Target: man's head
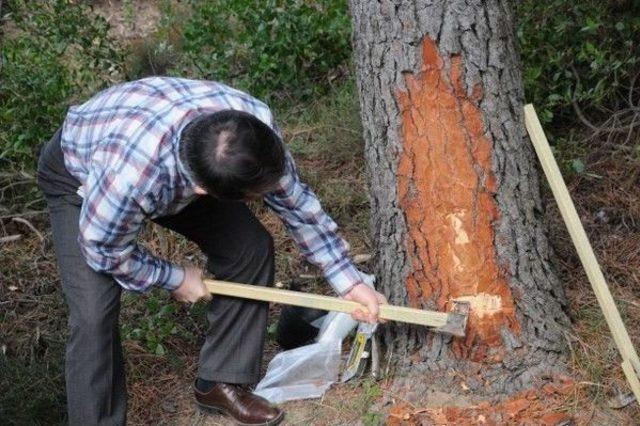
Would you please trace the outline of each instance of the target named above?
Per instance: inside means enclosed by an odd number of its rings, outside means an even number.
[[[266,193],[273,188],[285,170],[285,153],[281,141],[272,129],[254,116],[245,112],[233,110],[225,110],[218,112],[199,116],[191,121],[183,130],[181,136],[181,155],[191,173],[196,184],[209,194],[220,199],[233,200],[242,200]]]

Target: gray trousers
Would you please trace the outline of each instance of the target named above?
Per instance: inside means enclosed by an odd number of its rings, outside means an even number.
[[[120,425],[126,422],[126,389],[123,358],[119,328],[119,319],[121,287],[108,275],[96,272],[87,265],[77,243],[79,216],[82,199],[72,191],[74,179],[64,168],[59,147],[59,138],[57,133],[41,154],[38,169],[38,181],[48,203],[55,251],[69,313],[69,335],[67,343],[65,365],[68,414],[70,425]],[[200,197],[175,215],[158,218],[155,222],[178,233],[195,242],[208,257],[207,269],[219,279],[258,285],[272,285],[274,278],[274,251],[272,238],[243,202],[225,202],[206,196]],[[200,353],[198,376],[202,379],[234,383],[253,383],[258,381],[267,326],[268,304],[229,297],[213,297],[207,313],[208,325],[205,342]]]

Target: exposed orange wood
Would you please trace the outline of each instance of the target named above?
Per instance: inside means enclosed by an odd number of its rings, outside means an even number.
[[[405,78],[406,90],[398,90],[396,94],[401,109],[403,150],[400,156],[398,168],[398,188],[399,204],[405,214],[408,230],[407,245],[413,268],[406,281],[410,304],[416,307],[424,302],[436,305],[438,309],[446,310],[455,299],[470,301],[472,310],[466,339],[456,339],[453,350],[459,355],[479,360],[487,358],[489,348],[501,346],[500,328],[507,327],[518,334],[519,330],[513,297],[504,275],[497,263],[493,226],[500,214],[494,195],[497,189],[491,163],[492,145],[487,136],[478,102],[482,95],[481,86],[474,88],[472,95],[468,97],[461,81],[461,56],[450,57],[450,69],[447,73],[434,41],[425,38],[423,44],[423,61],[421,70],[415,74],[407,74]]]
[[[568,413],[566,402],[567,397],[576,394],[579,390],[578,384],[557,377],[554,381],[543,386],[520,392],[505,400],[499,401],[483,401],[476,404],[461,404],[457,407],[451,399],[446,406],[434,406],[429,400],[430,406],[422,408],[400,401],[389,408],[389,416],[386,424],[390,426],[433,425],[481,426],[511,424],[524,425],[554,426],[572,421],[572,415]],[[573,420],[580,424],[588,422],[587,417],[589,413],[575,413]],[[460,386],[460,391],[464,394],[464,388]]]

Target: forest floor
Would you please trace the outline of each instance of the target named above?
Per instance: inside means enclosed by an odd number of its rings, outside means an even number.
[[[335,386],[321,399],[283,404],[288,413],[286,424],[377,424],[381,421],[398,424],[462,424],[462,417],[477,425],[499,412],[516,423],[528,419],[535,425],[547,413],[564,413],[578,424],[634,424],[633,419],[640,418],[640,408],[634,403],[618,411],[607,407],[611,397],[627,389],[610,334],[549,191],[545,190],[546,217],[560,275],[568,297],[574,332],[567,336],[571,349],[569,372],[572,382],[518,396],[501,404],[480,403],[451,411],[442,410],[452,402],[441,395],[428,394],[428,383],[417,383],[413,396],[393,393],[392,378],[378,382],[366,379]],[[33,423],[35,419],[59,422],[65,405],[62,369],[65,334],[65,308],[56,269],[49,227],[40,201],[29,208],[36,213],[2,217],[2,236],[21,235],[21,239],[0,244],[0,313],[0,344],[2,348],[2,374],[10,386],[2,390],[2,414],[16,416],[17,423]],[[160,291],[144,296],[125,295],[121,320],[127,361],[130,424],[230,424],[223,418],[203,415],[193,405],[192,386],[204,322],[202,305],[190,309],[175,303]],[[324,98],[280,115],[287,139],[306,181],[316,190],[325,207],[338,223],[354,254],[369,254],[366,193],[359,122],[353,86],[347,83]],[[610,148],[591,146],[584,173],[569,175],[570,190],[635,345],[640,346],[640,290],[640,184],[640,160],[623,147]],[[278,268],[277,281],[302,283],[307,290],[329,294],[329,289],[298,253],[276,217],[258,205],[254,207],[276,239]],[[194,245],[153,225],[144,230],[144,243],[152,250],[171,260],[201,263],[203,259]],[[272,306],[268,341],[263,368],[279,349],[273,334],[280,308]],[[18,186],[21,193],[28,193],[34,183],[26,175]]]
[[[567,379],[539,389],[527,391],[504,401],[473,401],[463,407],[452,407],[450,395],[429,393],[429,383],[414,383],[419,392],[398,393],[392,376],[379,381],[364,379],[333,386],[322,399],[285,403],[286,425],[409,424],[524,424],[639,425],[640,409],[636,402],[615,411],[608,405],[617,392],[628,392],[611,336],[549,190],[543,185],[547,221],[558,271],[568,297],[573,329],[566,337],[571,347]],[[0,424],[62,424],[65,404],[63,366],[66,318],[45,207],[37,192],[32,174],[22,171],[0,175],[0,196],[10,212],[0,212],[0,237],[19,235],[16,240],[0,244]],[[204,323],[203,305],[188,308],[173,302],[164,292],[156,291],[144,296],[124,295],[121,320],[126,360],[130,424],[204,425],[231,424],[226,418],[201,414],[193,404],[192,387]],[[584,150],[585,170],[575,174],[563,159],[563,146],[556,150],[567,176],[571,194],[636,347],[640,347],[640,200],[640,154],[630,143],[605,143],[605,134],[591,140],[578,141],[570,148]],[[363,143],[354,85],[349,82],[339,85],[325,97],[278,113],[286,139],[306,182],[316,191],[324,206],[339,225],[354,254],[371,253],[368,235],[368,206],[364,176]],[[274,215],[255,205],[256,212],[273,235],[277,246],[277,282],[301,284],[308,291],[330,294],[330,290],[312,267],[305,263]],[[144,245],[169,260],[202,264],[203,260],[196,246],[151,224],[143,232]],[[279,349],[273,337],[280,307],[272,306],[263,370]],[[105,9],[108,19],[122,24],[121,31],[127,31],[128,20]],[[152,21],[156,15],[152,13],[145,20]]]

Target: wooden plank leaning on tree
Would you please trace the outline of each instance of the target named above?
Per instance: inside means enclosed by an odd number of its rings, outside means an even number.
[[[533,106],[529,104],[524,107],[526,127],[558,206],[586,273],[622,358],[622,368],[638,403],[640,403],[640,382],[638,378],[640,371],[640,360],[623,322],[586,234],[555,159]]]
[[[213,280],[204,279],[204,282],[210,292],[214,294],[299,306],[317,309],[349,313],[359,309],[366,313],[367,309],[361,304],[339,298],[295,291]],[[468,309],[464,304],[460,305],[461,311],[447,313],[424,310],[386,304],[380,306],[380,319],[404,322],[432,327],[436,331],[457,336],[464,336]]]

